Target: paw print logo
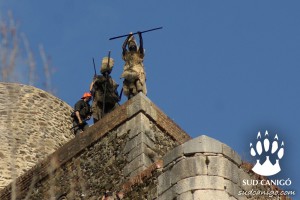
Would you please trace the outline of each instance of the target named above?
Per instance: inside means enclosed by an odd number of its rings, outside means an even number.
[[[252,143],[250,143],[250,155],[257,158],[256,163],[252,169],[254,172],[260,175],[267,176],[271,176],[276,174],[280,172],[281,170],[279,162],[279,160],[283,157],[284,153],[284,142],[282,141],[280,146],[279,148],[279,143],[277,133],[275,136],[273,140],[274,141],[270,141],[268,131],[266,131],[263,139],[260,132],[258,132],[256,145],[254,147]],[[271,157],[275,162],[271,163]]]

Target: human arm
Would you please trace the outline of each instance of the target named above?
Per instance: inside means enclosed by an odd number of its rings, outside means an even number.
[[[94,78],[90,85],[90,89],[89,87],[90,91],[90,93],[93,89],[94,83],[96,82],[96,78]]]
[[[129,38],[133,36],[132,31],[127,37],[124,42],[122,46],[123,51],[122,52],[123,57],[124,56],[127,50],[126,47],[127,43],[129,39]]]
[[[75,111],[75,114],[78,120],[79,124],[83,123],[82,122],[82,119],[81,119],[79,111]]]
[[[82,101],[81,100],[77,102],[74,107],[75,115],[78,120],[78,121],[81,125],[82,121],[81,116],[80,117],[80,112],[82,108]]]
[[[140,53],[144,55],[143,41],[142,34],[141,32],[138,32],[139,37],[139,41],[140,45],[139,48]]]

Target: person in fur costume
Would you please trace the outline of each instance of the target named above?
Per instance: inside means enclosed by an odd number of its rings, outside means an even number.
[[[140,92],[145,93],[143,94],[147,95],[146,80],[146,76],[143,63],[144,55],[143,42],[142,35],[139,31],[138,33],[139,37],[139,48],[136,42],[132,33],[130,33],[124,42],[122,48],[123,48],[122,57],[125,62],[124,68],[122,73],[121,78],[124,78],[123,85],[123,91],[124,93],[128,98],[129,99],[134,96]]]
[[[118,88],[118,84],[114,81],[110,75],[113,67],[114,65],[114,61],[112,58],[104,57],[102,61],[101,70],[100,68],[101,74],[94,77],[92,82],[90,85],[90,90],[92,94],[93,98],[92,109],[92,114],[94,122],[95,123],[101,119],[104,115],[110,112],[114,109],[119,105],[118,103],[120,100],[117,89]]]

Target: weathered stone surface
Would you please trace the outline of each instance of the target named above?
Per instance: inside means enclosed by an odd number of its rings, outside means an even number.
[[[208,156],[209,163],[208,166],[208,175],[214,176],[218,176],[223,177],[230,180],[235,183],[238,184],[239,180],[239,170],[238,166],[226,158],[225,158],[221,156]]]
[[[137,157],[129,163],[124,167],[124,175],[127,176],[131,173],[135,171],[137,169],[143,166],[146,167],[153,163],[152,162],[150,158],[146,155],[143,153]]]
[[[205,163],[205,157],[201,156],[195,156],[197,157],[186,158],[181,160],[172,167],[171,172],[172,173],[171,175],[172,185],[185,178],[191,177],[199,175],[206,175],[207,173],[207,169]]]
[[[201,136],[176,147],[163,157],[164,167],[162,170],[162,174],[158,177],[158,199],[194,199],[233,200],[237,199],[242,200],[251,199],[265,199],[264,197],[252,195],[244,196],[239,192],[253,190],[268,191],[277,189],[271,186],[244,186],[242,180],[257,180],[259,177],[252,173],[245,170],[242,165],[240,157],[228,146],[218,141],[206,136]]]
[[[15,184],[11,184],[0,191],[0,200],[19,199],[58,199],[63,196],[69,199],[101,199],[105,190],[110,190],[116,195],[121,189],[124,193],[124,200],[140,199],[166,199],[170,200],[181,199],[227,199],[231,200],[238,199],[257,199],[257,196],[238,196],[238,191],[255,189],[262,190],[275,190],[270,186],[246,187],[242,185],[241,179],[257,179],[258,177],[245,170],[241,164],[240,157],[228,146],[207,136],[203,136],[179,146],[191,138],[162,112],[145,96],[139,94],[112,112],[104,116],[101,120],[79,136],[69,141],[48,157],[27,171],[24,175],[17,178]],[[26,137],[20,132],[16,131],[18,138],[13,135],[9,135],[2,140],[7,142],[12,147],[12,141],[21,146],[25,144]],[[47,145],[56,145],[50,138],[55,137],[55,133],[50,133],[50,137],[46,137],[42,146],[33,142],[29,145],[41,151],[47,151]],[[26,162],[34,162],[33,157],[39,156],[37,151],[30,155],[18,158],[12,161],[11,166],[19,167],[19,163]],[[47,117],[43,116],[39,120],[31,118],[41,127],[41,131],[47,131],[46,126],[56,126],[55,122],[50,121],[47,124]],[[33,96],[26,105],[31,107],[40,100],[37,99],[47,97],[44,93]],[[10,116],[9,112],[0,103],[0,113],[4,116]],[[26,127],[26,121],[21,120],[18,125],[11,125],[17,129]],[[5,148],[0,146],[0,163],[2,158],[6,159]],[[33,130],[30,134],[32,140],[36,140],[40,137]],[[17,149],[18,154],[26,154],[27,150]],[[31,90],[26,89],[28,97],[35,93]],[[55,104],[60,105],[59,101],[54,99]],[[0,166],[0,172],[4,168]],[[6,173],[2,177],[7,178]],[[163,165],[161,158],[165,161]],[[53,105],[53,109],[58,110]]]
[[[140,144],[142,144],[142,143],[149,147],[149,148],[154,149],[155,147],[155,145],[153,141],[143,132],[142,132],[135,137],[129,140],[126,144],[124,151],[125,154],[128,153]]]
[[[175,198],[177,196],[172,188],[166,191],[162,194],[158,196],[157,200],[173,200],[173,198]]]
[[[166,171],[166,172],[162,174],[162,175],[158,177],[158,193],[159,195],[163,193],[172,186],[171,179],[171,171]]]
[[[6,83],[0,82],[0,139],[1,143],[0,148],[0,190],[12,181],[13,176],[17,177],[23,174],[27,170],[34,166],[37,162],[43,159],[70,140],[74,137],[73,133],[69,130],[72,125],[71,117],[72,107],[50,94],[34,87],[15,83]]]
[[[157,120],[157,114],[156,110],[152,107],[152,103],[149,98],[144,95],[141,93],[140,93],[135,96],[138,98],[134,98],[134,102],[127,107],[127,114],[130,116],[134,115],[136,112],[142,110],[145,114],[150,116],[155,120]]]
[[[202,152],[211,153],[222,153],[222,143],[216,140],[205,135],[202,135],[187,142],[183,144],[183,150],[185,155],[193,154],[198,153],[204,153]]]
[[[164,167],[168,165],[170,163],[174,161],[178,158],[183,156],[183,147],[184,146],[180,145],[176,147],[166,154],[163,158]]]
[[[176,194],[181,194],[189,191],[200,190],[224,190],[224,178],[216,176],[193,176],[195,177],[191,177],[183,179],[177,182],[177,183],[175,186],[175,190]]]
[[[129,162],[131,161],[143,153],[147,156],[152,160],[157,160],[158,155],[157,154],[154,150],[151,149],[143,143],[141,143],[138,145],[128,153],[127,157],[127,161]]]
[[[192,195],[191,191],[189,191],[184,193],[183,193],[178,196],[176,200],[192,200],[193,198],[193,193]]]
[[[241,165],[242,161],[240,157],[235,151],[225,144],[222,144],[222,152],[226,157],[234,162],[239,166]]]
[[[180,128],[166,118],[159,118],[163,121],[152,121],[154,117],[150,116],[141,110],[135,108],[137,113],[128,116],[126,111],[128,106],[135,103],[134,98],[141,98],[140,96],[136,96],[105,116],[98,122],[77,137],[71,140],[47,158],[31,169],[23,176],[19,177],[16,181],[17,190],[20,191],[16,195],[21,199],[28,195],[29,199],[50,199],[65,193],[68,199],[77,199],[83,197],[87,199],[97,198],[101,197],[104,191],[108,189],[116,192],[122,190],[122,184],[128,180],[125,174],[135,175],[142,171],[153,162],[160,158],[180,143],[186,140],[187,136]],[[154,172],[154,176],[149,178],[150,182],[145,181],[148,185],[142,184],[143,188],[136,187],[136,192],[130,192],[130,199],[140,199],[153,197],[157,196],[157,191],[155,186],[160,173]],[[10,185],[0,192],[0,199],[10,199],[12,185]],[[130,135],[135,126],[140,128],[137,135]],[[165,116],[155,107],[153,107],[160,116]],[[174,132],[169,132],[166,130],[174,130]],[[183,137],[177,134],[183,133]],[[144,198],[138,198],[140,194]]]
[[[140,112],[133,118],[126,122],[126,126],[128,131],[130,131],[129,135],[128,135],[130,139],[136,136],[142,132],[144,132],[144,133],[149,130],[150,121],[149,120],[145,114]]]
[[[242,196],[238,195],[239,191],[243,190],[242,189],[242,188],[238,186],[239,185],[234,183],[230,180],[224,179],[224,189],[229,195],[234,197],[236,199],[240,199],[241,197]]]
[[[238,184],[242,189],[246,191],[250,191],[252,188],[252,186],[250,185],[244,185],[242,181],[245,180],[251,180],[252,178],[251,176],[242,169],[240,168],[238,172],[239,174],[239,179],[240,177]]]
[[[194,192],[193,196],[193,200],[231,200],[230,196],[224,191],[212,190],[198,190]]]
[[[128,175],[130,174],[130,177],[134,177],[142,172],[148,168],[144,165],[142,165],[142,166],[138,168],[133,171],[131,171]],[[125,173],[124,174],[125,176]]]

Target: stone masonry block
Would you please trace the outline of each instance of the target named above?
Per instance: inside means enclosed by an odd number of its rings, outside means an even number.
[[[157,200],[172,200],[177,196],[174,191],[173,188],[171,188],[169,189],[162,194],[158,196]]]
[[[254,178],[250,178],[252,177],[241,168],[239,170],[239,175],[240,179],[238,184],[242,189],[246,191],[250,191],[252,188],[252,186],[250,185],[245,184],[244,186],[243,181],[244,180],[250,180]]]
[[[146,146],[142,143],[139,144],[135,147],[132,149],[131,150],[129,154],[128,152],[128,156],[126,158],[127,162],[130,162],[134,159],[140,155],[144,152],[144,146]]]
[[[127,142],[125,146],[123,151],[125,154],[128,153],[137,146],[142,143],[143,143],[152,149],[155,149],[155,145],[153,141],[150,138],[149,140],[148,136],[143,132],[141,133],[135,137],[128,141]]]
[[[186,192],[180,195],[175,199],[177,200],[189,200],[193,199],[193,193],[192,195],[191,191],[187,191],[189,192]]]
[[[128,133],[128,138],[131,139],[137,135],[141,132],[142,132],[143,128],[142,129],[141,124],[137,124],[136,122],[136,118],[134,118],[130,119],[130,120],[126,122],[126,130],[129,134]]]
[[[131,127],[127,129],[129,134],[128,135],[128,139],[132,139],[138,135],[143,132],[145,132],[144,127],[141,125],[138,125]]]
[[[132,172],[131,172],[129,176],[132,177],[134,177],[141,173],[143,171],[147,169],[147,167],[146,166],[142,166],[138,168]]]
[[[143,166],[147,166],[146,167],[152,164],[152,162],[149,157],[148,157],[144,154],[142,154],[140,155],[124,167],[123,171],[125,176],[128,176],[130,173]]]
[[[130,100],[133,101],[127,108],[127,113],[128,117],[132,116],[139,112],[143,112],[148,115],[156,121],[157,117],[157,115],[156,111],[152,106],[152,104],[149,98],[147,98],[144,94],[140,93],[135,96],[135,97]]]
[[[230,196],[224,191],[212,190],[198,190],[194,192],[193,196],[193,200],[232,200]]]
[[[150,130],[150,122],[148,118],[142,113],[137,114],[133,119],[131,119],[129,123],[126,123],[126,127],[128,131],[129,129],[129,137],[130,139],[134,137],[140,133],[143,132],[149,132]]]
[[[169,171],[164,172],[166,173],[161,174],[158,178],[158,187],[157,185],[158,190],[158,194],[162,194],[163,193],[172,186],[171,181],[171,172]]]
[[[230,158],[229,159],[233,160],[238,166],[240,166],[242,162],[241,158],[240,157],[235,151],[225,144],[222,144],[222,151],[223,149],[222,153],[226,156]]]
[[[222,143],[217,140],[216,140],[205,135],[202,135],[183,144],[184,154],[186,155],[198,153],[204,153],[202,152],[209,153],[222,153]]]
[[[153,141],[156,142],[155,136],[155,132],[149,128],[150,129],[146,128],[145,131],[146,135]]]
[[[199,176],[191,177],[181,180],[175,185],[175,191],[177,194],[181,194],[187,192],[187,191],[198,190],[204,190],[208,189],[217,190],[224,190],[224,178],[216,176],[210,176],[202,175],[204,176]]]
[[[143,153],[149,157],[151,160],[154,156],[155,158],[157,155],[153,150],[148,147],[143,143],[139,143],[141,144],[138,144],[135,148],[131,150],[127,157],[127,161],[130,162],[137,157]]]
[[[191,177],[199,175],[203,175],[207,174],[207,168],[205,164],[205,157],[203,156],[194,156],[196,157],[186,158],[181,160],[173,166],[172,171],[171,169],[172,175],[172,184],[174,184],[181,180],[185,178]]]
[[[208,156],[208,162],[209,160],[208,169],[208,175],[214,176],[218,176],[223,177],[232,181],[235,183],[238,183],[239,179],[239,170],[238,166],[228,159],[221,156]]]
[[[126,133],[127,135],[127,132],[126,125],[121,125],[123,126],[118,127],[116,133],[117,131],[117,137],[119,138],[125,135]]]
[[[238,194],[240,190],[241,192],[242,188],[241,188],[236,184],[229,180],[225,179],[224,180],[224,184],[225,188],[224,188],[227,193],[231,196],[232,196],[237,199],[240,199],[240,196]]]
[[[150,122],[148,117],[143,113],[140,113],[138,114],[134,117],[136,122],[136,125],[141,124],[149,127],[150,126]]]
[[[130,129],[135,126],[136,122],[135,123],[135,118],[132,118],[126,121],[126,128],[127,130]]]
[[[176,147],[169,152],[163,157],[163,161],[164,167],[166,166],[173,161],[174,161],[178,158],[183,156],[183,145],[180,145]]]

